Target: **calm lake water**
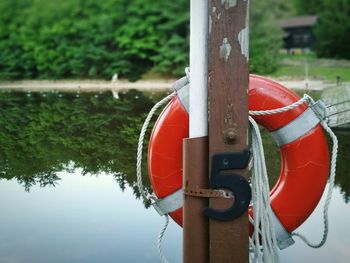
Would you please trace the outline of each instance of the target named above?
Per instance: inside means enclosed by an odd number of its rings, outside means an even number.
[[[114,99],[111,93],[95,94],[28,93],[0,93],[0,263],[11,263],[140,262],[160,262],[156,247],[156,241],[163,219],[150,207],[141,200],[136,186],[135,163],[136,147],[139,131],[146,113],[162,94],[144,94],[134,90],[120,95],[120,100]],[[350,262],[350,207],[348,203],[350,195],[350,132],[337,132],[340,142],[340,150],[335,190],[329,213],[330,225],[328,242],[321,249],[312,249],[296,238],[296,244],[280,252],[281,262]],[[182,229],[171,220],[163,242],[164,251],[170,262],[182,262]],[[324,198],[311,216],[297,231],[306,235],[312,240],[319,241],[322,235],[323,227],[322,211]],[[266,145],[268,155],[276,155],[276,149],[269,141]],[[278,161],[268,165],[274,175],[278,169]],[[151,191],[146,174],[144,180],[146,190]]]

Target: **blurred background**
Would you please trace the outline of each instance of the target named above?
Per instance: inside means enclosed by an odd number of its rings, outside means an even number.
[[[0,80],[29,79],[109,79],[117,72],[120,77],[132,80],[177,77],[183,74],[183,68],[189,64],[189,0],[169,0],[158,1],[146,0],[107,0],[103,1],[87,0],[67,0],[57,1],[35,0],[1,0],[0,8]],[[296,78],[305,77],[305,60],[310,65],[308,77],[332,81],[341,80],[350,81],[350,56],[350,4],[348,0],[293,0],[289,1],[275,0],[267,0],[261,1],[253,0],[251,6],[251,62],[251,72],[259,74]]]

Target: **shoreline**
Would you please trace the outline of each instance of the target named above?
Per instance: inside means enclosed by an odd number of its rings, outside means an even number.
[[[109,81],[101,80],[26,80],[16,81],[0,82],[0,90],[31,92],[45,92],[49,91],[66,92],[93,92],[116,91],[123,91],[133,89],[144,91],[154,91],[171,90],[173,83],[177,80],[173,79],[168,79],[166,80],[142,80],[135,82],[129,82],[126,80]],[[322,90],[329,87],[334,87],[336,83],[330,83],[320,80],[310,80],[306,82],[305,80],[277,80],[275,81],[291,89],[302,90]]]
[[[167,90],[171,89],[175,79],[171,79],[167,80],[149,80],[133,82],[129,82],[124,80],[119,80],[114,82],[101,80],[31,80],[12,81],[6,82],[0,82],[0,90],[7,90],[29,92],[45,92],[49,91],[68,92],[101,92],[114,90],[121,91],[129,90],[134,89],[142,91],[163,90]]]

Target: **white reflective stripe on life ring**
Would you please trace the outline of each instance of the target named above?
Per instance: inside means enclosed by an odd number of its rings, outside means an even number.
[[[304,111],[301,115],[283,127],[275,131],[271,132],[271,134],[278,146],[282,146],[290,143],[296,140],[301,137],[307,133],[312,129],[317,126],[320,121],[319,117],[317,116],[312,108],[308,108],[308,109]]]
[[[179,99],[182,105],[188,114],[189,110],[189,86],[188,77],[185,76],[178,80],[174,83],[173,87],[176,92]]]
[[[277,244],[280,250],[282,250],[294,244],[295,242],[292,237],[292,236],[284,227],[281,223],[272,209],[271,208],[272,212],[271,214],[272,216],[272,221],[273,227],[275,231],[276,236]]]
[[[183,189],[179,189],[179,190],[161,199],[158,199],[152,204],[156,211],[162,216],[166,214],[168,214],[174,211],[183,207],[184,200],[184,196]]]

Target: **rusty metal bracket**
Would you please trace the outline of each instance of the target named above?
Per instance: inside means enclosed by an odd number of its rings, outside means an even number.
[[[221,190],[206,189],[194,188],[196,189],[186,188],[184,190],[184,194],[189,196],[207,198],[226,198],[224,199],[230,198],[234,198],[234,196],[232,192],[230,191],[219,189]]]

